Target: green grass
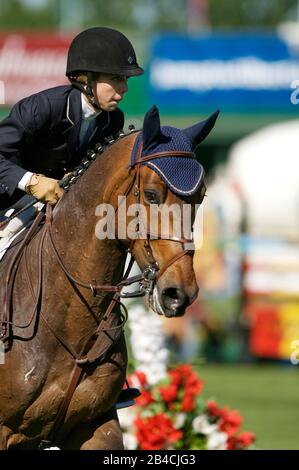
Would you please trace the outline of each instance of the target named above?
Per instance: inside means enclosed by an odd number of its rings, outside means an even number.
[[[203,364],[195,367],[201,378],[205,380],[204,398],[214,398],[222,406],[226,405],[231,408],[239,410],[244,419],[242,430],[255,432],[257,439],[256,446],[260,449],[268,450],[286,449],[299,450],[299,366],[273,365],[249,365]]]

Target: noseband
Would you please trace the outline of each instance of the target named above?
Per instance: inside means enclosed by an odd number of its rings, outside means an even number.
[[[184,256],[192,254],[192,250],[183,250],[173,257],[161,269],[154,255],[151,242],[154,240],[167,240],[184,244],[189,243],[193,243],[193,239],[189,239],[167,236],[163,234],[153,234],[148,229],[146,232],[146,238],[139,237],[139,239],[144,239],[144,247],[148,261],[147,267],[143,270],[139,290],[135,292],[126,294],[127,293],[121,294],[121,297],[144,296],[145,294],[152,295],[156,283],[159,279],[166,271],[170,267],[176,262]],[[134,186],[134,193],[136,200],[136,206],[137,210],[135,216],[138,222],[137,223],[136,230],[139,234],[139,229],[142,224],[139,207],[140,207],[140,196],[141,192],[140,187],[140,173],[141,167],[146,161],[150,161],[168,156],[172,157],[178,155],[181,157],[190,158],[194,156],[192,152],[165,151],[158,153],[154,153],[141,158],[143,144],[142,140],[137,150],[137,156],[130,170],[131,172],[133,166],[133,178],[130,183],[124,194],[125,198],[128,195]],[[133,250],[137,238],[132,239],[128,251],[134,259]]]

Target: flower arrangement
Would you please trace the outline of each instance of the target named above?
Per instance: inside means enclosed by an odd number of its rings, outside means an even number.
[[[130,450],[134,449],[147,450],[178,449],[185,450],[205,449],[210,450],[231,450],[252,449],[256,437],[250,432],[239,432],[243,419],[239,412],[226,407],[222,408],[214,401],[205,401],[202,396],[203,382],[194,371],[191,366],[186,364],[169,370],[167,377],[155,385],[150,385],[144,372],[137,371],[129,377],[129,383],[140,388],[141,396],[136,399],[136,406],[119,410],[120,424],[124,434],[125,447]]]

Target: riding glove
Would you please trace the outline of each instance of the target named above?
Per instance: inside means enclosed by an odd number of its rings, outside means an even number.
[[[57,180],[47,177],[41,174],[34,174],[26,187],[26,191],[40,201],[48,203],[52,205],[56,204],[59,199],[63,196],[64,192],[62,188],[59,185]]]

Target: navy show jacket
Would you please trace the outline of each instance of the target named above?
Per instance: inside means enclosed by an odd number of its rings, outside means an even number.
[[[96,118],[96,125],[87,142],[80,148],[80,129],[82,117],[81,91],[70,85],[51,88],[35,94],[23,99],[13,106],[9,115],[0,124],[0,210],[6,209],[23,196],[24,192],[17,188],[18,183],[27,171],[44,174],[49,177],[60,179],[68,171],[78,164],[88,149],[93,148],[97,142],[101,142],[104,137],[114,134],[123,128],[124,122],[124,115],[120,109],[110,112],[102,111]]]

